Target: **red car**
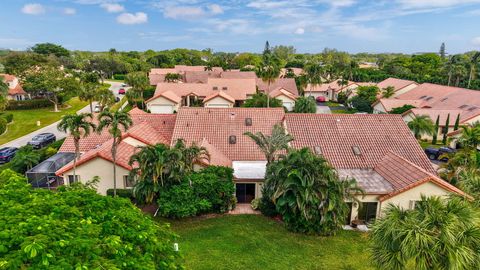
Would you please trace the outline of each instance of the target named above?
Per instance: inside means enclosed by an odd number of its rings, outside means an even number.
[[[318,96],[316,99],[317,102],[325,102],[326,100],[327,99],[323,96]]]
[[[122,95],[126,93],[125,89],[123,88],[122,88],[118,90],[118,94],[121,94]]]

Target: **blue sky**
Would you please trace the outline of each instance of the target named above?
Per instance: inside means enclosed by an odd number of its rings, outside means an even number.
[[[115,48],[119,50],[135,50],[183,48],[198,49],[211,48],[215,51],[241,52],[245,51],[260,52],[266,39],[273,45],[294,45],[298,52],[320,52],[326,47],[351,52],[402,52],[407,53],[433,51],[438,51],[441,43],[445,41],[448,53],[455,53],[480,49],[480,0],[393,0],[387,1],[329,0],[233,0],[229,1],[191,0],[50,0],[0,0],[0,48],[23,49],[41,42],[53,42],[72,49],[100,51]]]

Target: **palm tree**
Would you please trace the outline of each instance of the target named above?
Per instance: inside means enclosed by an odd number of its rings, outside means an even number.
[[[114,188],[114,196],[116,196],[116,162],[117,148],[122,136],[122,128],[124,132],[132,125],[132,120],[129,114],[125,112],[121,111],[110,112],[109,110],[103,110],[98,116],[98,123],[97,132],[100,133],[105,129],[108,129],[108,131],[113,138],[112,146],[111,151],[113,162],[113,172],[114,180],[113,178]]]
[[[294,139],[291,135],[286,133],[285,129],[280,125],[275,125],[272,130],[271,135],[266,135],[260,132],[254,134],[250,132],[243,133],[254,141],[265,156],[267,161],[267,166],[275,160],[276,156],[279,151],[288,149],[288,144]]]
[[[144,107],[144,95],[143,93],[145,89],[149,86],[149,82],[148,78],[145,74],[144,72],[133,72],[126,75],[125,82],[133,88],[129,90],[135,92],[138,98],[139,99],[135,101],[140,101],[142,105],[142,110]]]
[[[469,77],[468,81],[467,88],[470,88],[471,81],[474,79],[475,79],[476,70],[476,66],[478,65],[480,58],[480,52],[475,52],[475,53],[472,57],[470,63],[470,68]]]
[[[312,91],[322,84],[322,78],[323,70],[320,64],[316,63],[306,65],[305,70],[308,82],[310,85]]]
[[[0,76],[0,110],[4,110],[6,107],[8,103],[8,99],[7,98],[9,87],[7,83],[5,83],[3,77]]]
[[[89,102],[90,112],[93,113],[93,106],[92,104],[94,100],[97,96],[97,93],[99,85],[96,83],[81,83],[80,88],[78,95],[80,100]]]
[[[73,178],[76,179],[76,164],[79,157],[80,151],[80,139],[87,137],[90,133],[94,131],[96,127],[92,122],[92,113],[82,113],[80,114],[70,114],[63,116],[58,126],[58,130],[62,131],[70,134],[73,138],[75,149],[75,154],[73,162]]]
[[[278,78],[280,73],[280,68],[272,61],[269,63],[263,63],[263,65],[258,68],[257,69],[257,76],[261,78],[263,82],[267,83],[266,96],[267,94],[267,108],[271,107],[270,106],[270,85],[275,82],[277,78]]]
[[[395,92],[395,88],[393,86],[389,86],[385,88],[384,88],[382,93],[383,97],[388,98],[389,98],[394,95]]]
[[[413,119],[407,124],[410,129],[413,132],[416,139],[420,139],[422,135],[432,135],[434,131],[434,125],[432,121],[428,116],[424,115],[418,115],[420,116],[415,116],[415,118]]]
[[[109,106],[113,105],[115,102],[115,97],[111,90],[110,90],[107,88],[99,88],[96,92],[96,98],[98,101],[102,109],[103,110]]]
[[[480,253],[478,253],[478,244],[480,240],[480,230],[476,212],[467,201],[462,198],[455,198],[444,200],[438,197],[425,198],[423,195],[421,201],[417,202],[414,210],[406,210],[396,205],[390,204],[384,213],[384,217],[376,221],[370,234],[371,249],[373,262],[381,269],[391,270],[410,269],[428,270],[433,269],[478,269],[480,261]]]
[[[182,76],[180,74],[174,73],[167,73],[165,76],[164,81],[167,82],[171,83],[172,82],[176,82],[182,79]]]
[[[480,122],[475,122],[471,127],[467,126],[463,126],[462,129],[463,129],[461,135],[458,140],[459,143],[464,147],[475,149],[476,148],[480,145]]]
[[[295,102],[295,105],[293,111],[293,112],[298,113],[316,113],[317,106],[316,105],[315,99],[311,96],[306,97],[302,96],[300,98],[299,96]]]
[[[210,155],[205,147],[198,146],[196,143],[192,143],[188,148],[183,140],[179,138],[173,147],[174,150],[180,151],[182,158],[182,162],[186,173],[190,173],[194,171],[194,164],[203,160],[210,161]]]
[[[27,146],[21,147],[17,152],[11,162],[12,169],[16,171],[16,172],[20,172],[22,173],[27,171],[31,169],[40,162],[41,157],[39,152],[34,150],[32,146],[28,145]]]

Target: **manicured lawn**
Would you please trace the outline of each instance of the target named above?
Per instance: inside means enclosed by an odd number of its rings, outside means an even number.
[[[187,269],[336,269],[353,270],[372,269],[367,249],[367,235],[363,233],[344,231],[335,236],[325,237],[290,233],[279,223],[263,216],[251,215],[225,216],[206,219],[191,219],[179,221],[169,221],[173,230],[180,236],[178,241],[180,250],[183,255]]]
[[[419,143],[423,149],[425,149],[431,147],[435,148],[439,148],[446,145],[441,144],[442,140],[441,138],[437,140],[437,144],[435,145],[433,145],[431,141],[419,141]]]
[[[46,108],[31,110],[23,110],[7,111],[13,114],[13,123],[9,124],[6,133],[0,136],[0,145],[10,141],[34,131],[42,127],[46,126],[55,122],[59,120],[64,115],[68,113],[73,113],[79,110],[87,105],[89,103],[78,100],[78,98],[73,98],[67,102],[68,108],[63,109],[59,112],[53,112],[53,106],[50,108]],[[41,122],[40,126],[35,125],[37,121]]]

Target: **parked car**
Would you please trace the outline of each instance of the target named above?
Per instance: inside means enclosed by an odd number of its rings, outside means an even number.
[[[115,102],[119,102],[120,100],[121,99],[117,96],[116,98],[115,96]]]
[[[122,88],[118,90],[118,94],[121,94],[122,95],[126,93],[125,89],[123,88]]]
[[[10,161],[15,155],[18,150],[18,148],[14,147],[5,147],[0,149],[0,163],[6,163]]]
[[[99,105],[95,105],[94,110],[92,110],[96,113],[99,113],[101,110],[101,106]]]
[[[437,160],[444,161],[444,162],[448,161],[448,157],[445,155],[451,154],[456,152],[456,150],[448,147],[444,147],[436,148],[430,147],[425,149],[425,153],[426,153],[430,160]]]
[[[33,137],[31,141],[28,142],[28,145],[31,145],[34,149],[38,149],[43,147],[51,143],[56,141],[56,137],[54,134],[50,133],[42,133]]]
[[[323,96],[318,96],[316,99],[317,102],[321,103],[326,102],[326,98]]]
[[[126,83],[122,83],[121,85],[122,87],[126,87],[128,85]]]

